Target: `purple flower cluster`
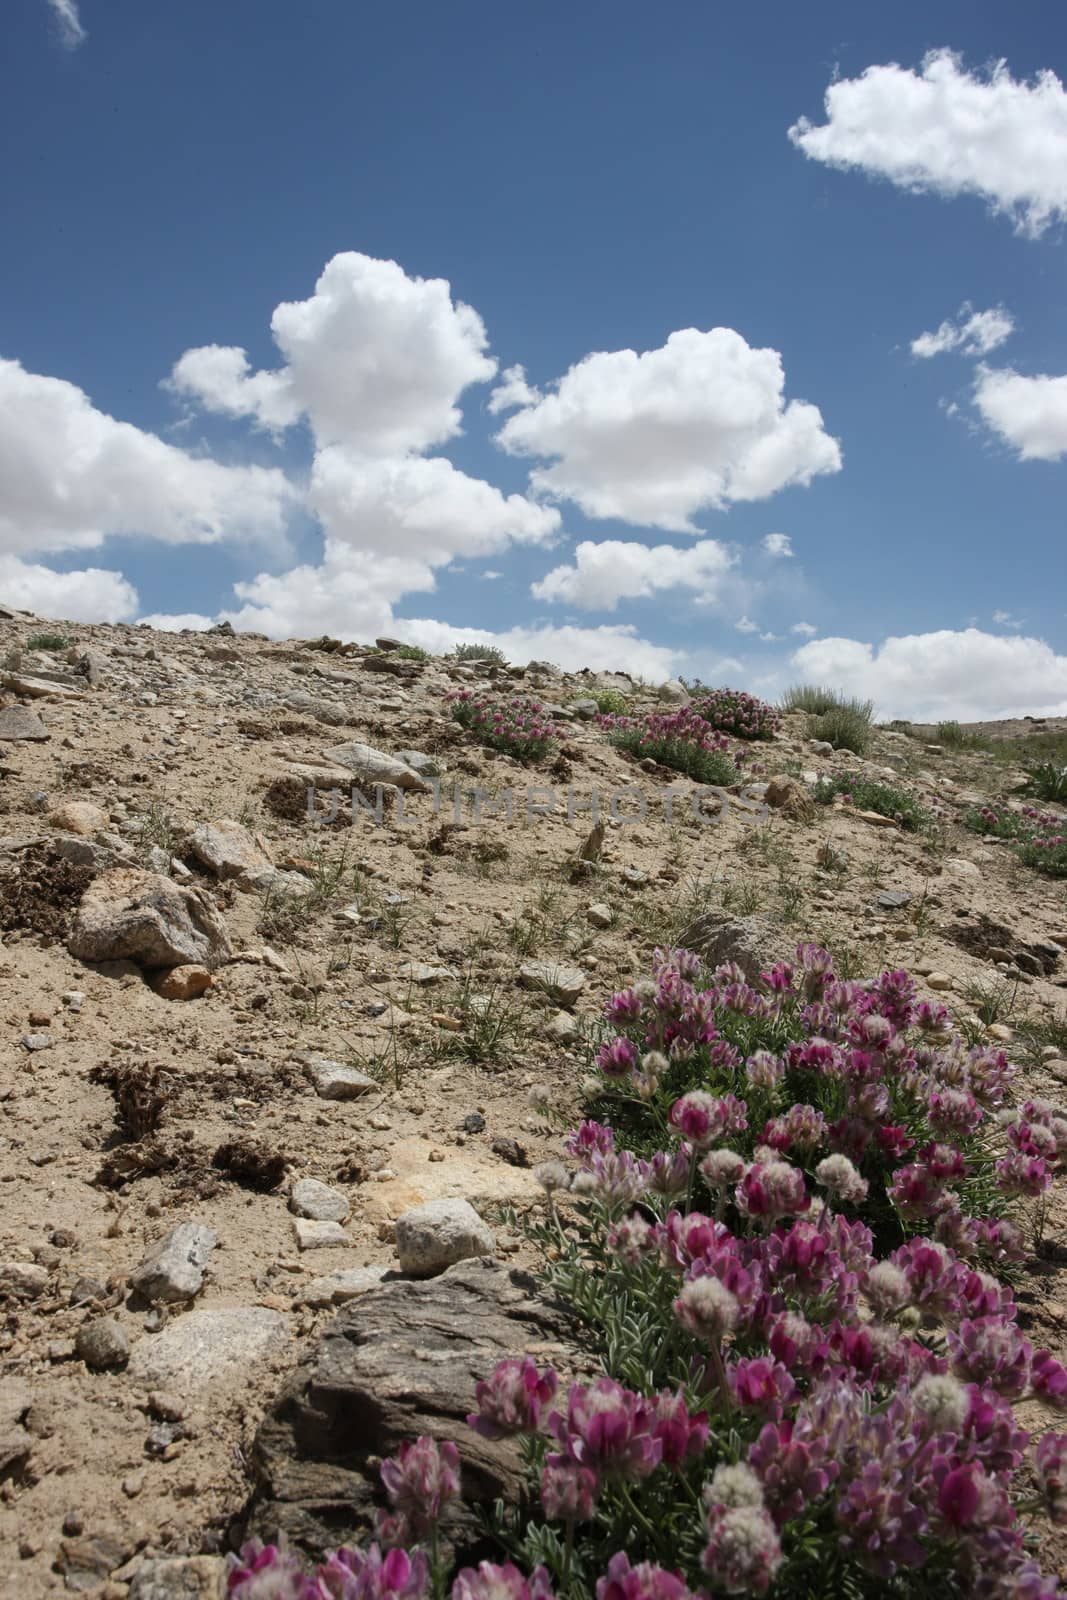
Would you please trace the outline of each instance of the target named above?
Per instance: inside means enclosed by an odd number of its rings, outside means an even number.
[[[637,716],[606,714],[597,719],[617,747],[644,759],[651,759],[700,783],[723,786],[737,781],[740,775],[737,769],[745,762],[746,752],[730,745],[726,737],[717,731],[690,705],[674,711]]]
[[[503,752],[524,763],[540,760],[547,754],[553,741],[561,736],[561,729],[551,719],[550,710],[539,701],[521,696],[506,698],[493,697],[461,689],[448,695],[453,719],[474,734],[480,743]]]
[[[750,741],[771,740],[781,727],[781,720],[774,708],[747,692],[726,688],[707,691],[698,688],[694,693],[690,707],[714,729],[724,734]]]

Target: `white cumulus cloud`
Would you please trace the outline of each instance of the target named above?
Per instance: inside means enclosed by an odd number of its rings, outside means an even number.
[[[186,629],[197,632],[203,632],[212,626],[215,619],[199,613],[168,614],[162,613],[153,613],[137,618],[138,622],[159,631],[178,633]]]
[[[169,386],[213,410],[251,417],[265,427],[278,428],[306,412],[319,445],[343,443],[368,456],[423,452],[460,432],[459,394],[470,385],[490,380],[497,364],[485,354],[488,341],[482,318],[469,306],[453,301],[448,281],[409,276],[396,262],[344,251],[327,263],[309,299],[278,304],[270,328],[286,365],[277,371],[251,373],[244,350],[210,345],[186,351],[170,373]]]
[[[553,464],[533,469],[529,478],[536,494],[574,501],[589,517],[612,518],[676,532],[697,533],[692,518],[703,509],[765,498],[791,484],[808,484],[815,475],[840,470],[841,454],[837,442],[825,432],[818,407],[800,400],[785,401],[783,364],[777,350],[753,348],[732,328],[690,329],[673,332],[662,347],[639,354],[632,350],[593,353],[571,367],[549,394],[511,415],[496,438],[512,455],[548,459]]]
[[[888,638],[879,646],[849,638],[822,638],[801,646],[791,657],[792,668],[806,682],[830,685],[852,695],[874,700],[880,718],[902,717],[920,721],[993,719],[1027,714],[1067,715],[1067,656],[1057,654],[1045,641],[1032,637],[993,635],[973,627]]]
[[[1005,442],[1017,450],[1020,459],[1054,461],[1067,454],[1067,376],[1025,376],[1011,369],[993,369],[983,366],[978,369],[974,392],[975,404],[985,424]]]
[[[1014,317],[1005,308],[1001,307],[975,312],[967,301],[961,307],[956,319],[945,319],[936,331],[923,333],[913,340],[910,346],[912,354],[925,360],[942,353],[957,351],[968,356],[982,356],[997,348],[1009,338],[1015,329]]]
[[[790,139],[806,156],[838,168],[851,168],[885,178],[900,188],[949,196],[972,194],[984,198],[994,211],[1010,216],[1019,232],[1035,238],[1055,220],[1067,217],[1067,94],[1053,71],[1040,72],[1032,83],[1013,79],[1003,60],[985,75],[966,71],[958,54],[945,48],[926,54],[919,72],[894,64],[869,66],[859,77],[832,82],[825,94],[826,123],[817,127],[804,116],[788,130]]]
[[[619,601],[645,598],[656,592],[677,588],[693,590],[706,600],[715,596],[723,576],[736,564],[736,557],[717,540],[702,540],[687,549],[668,545],[650,546],[632,541],[583,541],[575,547],[573,565],[560,565],[530,587],[535,598],[573,605],[584,610],[614,611]]]
[[[46,0],[57,24],[61,41],[67,48],[73,49],[83,43],[88,36],[80,17],[77,0]]]
[[[518,407],[536,404],[542,397],[540,392],[528,383],[524,367],[520,364],[506,369],[500,375],[500,381],[491,392],[487,407],[489,413],[496,414]]]
[[[764,552],[771,557],[780,559],[791,558],[794,554],[790,537],[780,532],[773,532],[764,536],[761,542]]]
[[[796,635],[812,638],[819,630],[813,625],[803,620],[795,623],[790,627],[790,632]]]
[[[149,433],[97,410],[82,389],[67,381],[28,372],[16,361],[0,359],[0,543],[10,553],[96,547],[109,535],[141,536],[173,543],[208,543],[226,539],[280,539],[294,493],[281,470],[250,466],[229,466],[185,452]]]
[[[392,632],[435,653],[443,653],[464,642],[493,643],[512,661],[522,665],[531,660],[550,660],[565,670],[623,671],[657,684],[675,675],[686,663],[686,653],[643,639],[632,625],[615,624],[592,627],[539,625],[515,627],[498,632],[455,626],[428,619],[395,619]]]
[[[94,567],[62,573],[40,564],[26,562],[12,554],[0,555],[0,591],[6,604],[46,617],[81,622],[115,622],[128,620],[136,614],[138,598],[135,588],[118,572]]]

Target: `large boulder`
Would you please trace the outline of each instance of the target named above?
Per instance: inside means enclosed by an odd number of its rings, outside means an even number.
[[[336,1546],[367,1542],[374,1536],[376,1510],[383,1504],[377,1462],[420,1434],[459,1442],[462,1460],[461,1498],[446,1514],[442,1534],[463,1562],[489,1554],[480,1547],[479,1508],[489,1509],[496,1498],[515,1501],[524,1478],[516,1440],[487,1441],[466,1426],[466,1416],[475,1409],[475,1386],[501,1359],[530,1354],[537,1363],[571,1371],[588,1364],[570,1345],[570,1326],[564,1310],[539,1298],[533,1278],[492,1261],[464,1261],[434,1280],[388,1280],[345,1306],[312,1347],[258,1431],[253,1464],[258,1482],[249,1531],[271,1540],[280,1533],[312,1558]]]
[[[129,959],[148,969],[194,964],[212,969],[231,955],[230,941],[221,914],[204,894],[160,875],[139,869],[123,867],[104,872],[89,885],[78,909],[68,944],[71,955],[86,961],[101,962]]]

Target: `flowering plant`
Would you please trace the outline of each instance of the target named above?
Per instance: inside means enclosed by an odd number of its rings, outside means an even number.
[[[452,718],[473,733],[481,744],[508,754],[523,763],[537,762],[547,755],[554,740],[560,736],[562,730],[552,722],[549,709],[537,700],[519,696],[504,699],[475,693],[470,690],[461,690],[449,694]]]
[[[772,739],[781,727],[780,718],[774,708],[747,692],[727,688],[707,689],[698,684],[693,686],[691,708],[714,729],[737,738],[751,741]]]
[[[962,819],[965,826],[976,832],[1016,844],[1016,853],[1024,863],[1050,877],[1067,877],[1067,819],[1054,813],[1044,813],[1031,806],[1022,806],[1017,811],[1004,806],[995,807],[986,805],[967,812]]]
[[[1012,1408],[1021,1398],[1067,1415],[1067,1369],[1020,1328],[1009,1276],[1024,1247],[1013,1213],[1043,1194],[1067,1158],[1067,1121],[1044,1101],[1013,1095],[1013,1071],[1002,1050],[964,1045],[942,1007],[918,1001],[909,975],[891,971],[864,985],[837,980],[827,952],[805,944],[753,984],[733,965],[705,975],[690,952],[657,953],[653,976],[611,997],[596,1106],[613,1120],[585,1119],[564,1141],[570,1172],[553,1163],[544,1216],[528,1224],[552,1288],[575,1308],[601,1357],[601,1376],[569,1383],[528,1356],[504,1359],[478,1383],[470,1425],[485,1437],[518,1439],[531,1476],[528,1500],[500,1511],[487,1530],[497,1556],[452,1577],[451,1600],[715,1600],[721,1595],[973,1597],[977,1600],[1053,1600],[1064,1593],[1032,1558],[1036,1515],[1067,1526],[1067,1434],[1047,1430],[1035,1445]],[[241,1600],[441,1600],[447,1579],[436,1535],[440,1516],[460,1489],[455,1449],[422,1438],[381,1467],[389,1504],[369,1552],[339,1550],[308,1578],[286,1553],[247,1546],[229,1579]]]
[[[596,719],[608,732],[611,741],[616,747],[642,758],[654,760],[701,783],[725,787],[738,781],[741,775],[737,768],[745,760],[745,751],[731,749],[727,738],[717,731],[690,705],[668,713],[650,713],[639,716],[605,715]]]

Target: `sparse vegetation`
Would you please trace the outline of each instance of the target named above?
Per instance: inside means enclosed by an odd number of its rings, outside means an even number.
[[[844,696],[838,691],[825,686],[801,684],[789,687],[783,695],[781,704],[784,711],[802,711],[813,716],[819,716],[842,707],[863,711],[868,722],[873,714],[873,703]]]
[[[499,666],[507,666],[507,658],[500,648],[491,644],[461,643],[452,650],[452,659],[459,662],[485,662]]]
[[[940,721],[935,727],[935,741],[950,749],[965,751],[973,751],[985,748],[987,741],[975,731],[964,728],[958,720]]]
[[[839,775],[820,779],[811,793],[818,804],[830,805],[837,796],[842,796],[846,802],[861,810],[871,811],[891,819],[907,832],[917,832],[927,826],[931,820],[930,813],[908,792],[890,785],[856,776]]]
[[[962,820],[972,831],[1013,843],[1018,860],[1047,876],[1058,878],[1067,877],[1067,821],[1053,813],[1042,813],[1029,806],[1023,806],[1017,811],[1003,805],[987,806],[967,811]]]
[[[1027,786],[1029,793],[1046,802],[1067,804],[1067,766],[1048,761],[1039,764],[1029,769]]]
[[[854,702],[839,705],[819,715],[810,717],[807,726],[808,737],[825,741],[836,750],[848,750],[858,755],[864,754],[870,746],[871,738],[870,707],[869,702]]]
[[[27,639],[25,647],[29,651],[57,652],[69,649],[72,641],[66,636],[58,633],[40,633],[32,635]]]
[[[424,662],[430,659],[430,653],[421,647],[404,643],[390,653],[401,659],[419,662]]]
[[[596,690],[584,698],[592,699],[597,703],[598,712],[602,715],[614,716],[627,714],[630,708],[630,699],[618,689]]]
[[[505,699],[477,694],[464,689],[450,696],[452,718],[473,734],[481,744],[509,755],[526,765],[545,758],[562,731],[551,721],[548,709],[536,700],[520,696]]]

